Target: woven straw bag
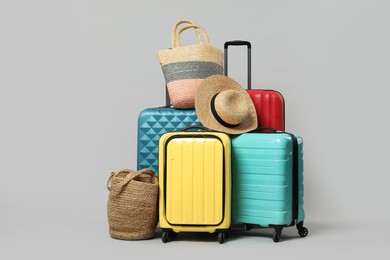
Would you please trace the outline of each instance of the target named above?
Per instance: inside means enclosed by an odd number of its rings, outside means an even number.
[[[173,107],[181,109],[193,109],[196,91],[203,80],[209,76],[217,74],[223,74],[223,50],[210,45],[208,34],[203,27],[188,20],[180,20],[173,26],[172,33],[172,48],[158,51],[158,57],[166,83],[170,101]],[[184,31],[190,29],[194,29],[200,44],[180,46],[180,34]],[[189,23],[187,24],[178,30],[178,26],[183,23]],[[202,32],[203,39],[200,34]]]
[[[157,177],[153,171],[149,169],[144,169],[137,171],[126,169],[111,173],[107,182],[107,187],[110,193],[108,199],[107,208],[109,227],[109,233],[112,238],[124,240],[140,240],[154,238],[158,219],[158,181]]]

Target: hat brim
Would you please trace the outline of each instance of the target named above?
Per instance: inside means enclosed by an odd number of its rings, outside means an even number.
[[[256,110],[250,96],[242,86],[232,79],[223,75],[214,75],[208,77],[202,82],[197,90],[195,97],[195,110],[199,120],[204,126],[210,129],[223,132],[230,134],[241,134],[256,129],[258,124]],[[242,94],[248,107],[248,114],[242,122],[236,126],[232,127],[226,127],[219,123],[212,113],[211,106],[211,100],[214,95],[223,91],[232,89],[238,91]]]

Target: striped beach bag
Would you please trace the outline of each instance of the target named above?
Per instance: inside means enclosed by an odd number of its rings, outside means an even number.
[[[172,48],[162,50],[158,51],[158,57],[165,80],[171,104],[174,108],[183,109],[193,109],[195,96],[196,91],[201,83],[206,77],[217,74],[223,74],[223,51],[211,45],[209,41],[209,36],[203,27],[188,20],[180,20],[173,26],[172,33]],[[187,45],[183,46],[180,45],[180,35],[184,30],[193,29],[199,42],[198,44]],[[179,25],[185,23],[185,25],[178,29]]]

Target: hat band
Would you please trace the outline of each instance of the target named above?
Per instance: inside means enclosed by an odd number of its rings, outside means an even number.
[[[210,102],[211,107],[211,111],[214,117],[218,122],[219,123],[224,126],[230,128],[232,128],[239,125],[240,124],[230,124],[224,121],[218,114],[215,108],[215,100],[217,96],[220,93],[216,93],[212,98]]]

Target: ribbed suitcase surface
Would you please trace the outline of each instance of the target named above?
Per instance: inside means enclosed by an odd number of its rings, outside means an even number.
[[[230,138],[226,133],[207,131],[207,129],[202,131],[179,131],[166,133],[161,136],[159,142],[159,223],[162,230],[162,242],[169,242],[173,233],[188,232],[197,232],[218,233],[218,243],[223,243],[231,224],[231,143]]]
[[[185,127],[196,125],[200,126],[201,124],[197,117],[194,109],[182,110],[171,108],[147,108],[140,112],[138,119],[138,132],[137,155],[137,169],[150,168],[158,174],[158,145],[159,139],[164,133],[181,129]]]
[[[170,141],[167,147],[168,152],[166,161],[167,165],[166,172],[166,198],[167,202],[166,211],[166,216],[169,223],[174,224],[209,225],[216,225],[222,221],[223,215],[223,149],[222,144],[218,139],[202,138],[177,138]]]
[[[232,197],[232,223],[244,223],[257,224],[264,227],[275,225],[290,225],[304,220],[303,197],[303,142],[301,136],[295,135],[298,144],[297,151],[297,165],[294,166],[293,141],[291,136],[286,133],[248,133],[232,138],[232,176],[233,180]],[[293,166],[298,168],[297,169],[296,184],[294,184]]]
[[[256,111],[258,119],[258,127],[269,127],[281,131],[285,131],[285,103],[283,95],[279,92],[275,90],[248,89],[247,92],[250,96],[255,106]]]

